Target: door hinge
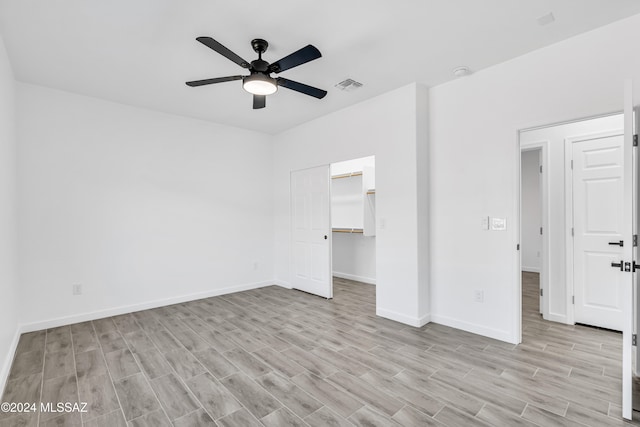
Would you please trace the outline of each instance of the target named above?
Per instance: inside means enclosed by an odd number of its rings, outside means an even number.
[[[542,298],[543,294],[543,290],[541,287],[540,291],[540,295]]]
[[[575,305],[575,296],[572,296],[572,304]]]
[[[637,334],[633,334],[632,337],[632,346],[637,346]]]
[[[520,249],[520,244],[517,244],[517,251],[521,250]]]
[[[637,235],[633,235],[633,246],[636,247],[638,246],[638,235],[636,234]]]
[[[573,169],[573,161],[572,159],[570,165],[571,169]]]
[[[541,174],[543,171],[543,167],[541,164],[539,168],[540,172]]]
[[[543,233],[543,227],[540,227],[540,235],[544,234]]]
[[[633,135],[633,146],[636,147],[638,146],[638,134],[634,134],[636,135]]]
[[[571,235],[573,238],[574,234],[574,229],[572,226],[571,231]]]

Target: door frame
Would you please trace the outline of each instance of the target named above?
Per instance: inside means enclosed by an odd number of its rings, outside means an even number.
[[[542,172],[540,178],[541,225],[543,229],[540,259],[540,288],[542,291],[542,304],[540,308],[544,320],[549,320],[549,306],[548,302],[549,292],[548,288],[549,286],[550,245],[549,240],[549,181],[548,177],[549,173],[548,169],[549,161],[549,149],[548,145],[549,141],[542,140],[537,142],[527,143],[520,143],[520,169],[519,214],[519,241],[522,242],[522,237],[521,233],[522,227],[522,164],[521,166],[522,153],[529,151],[540,151],[540,164],[542,167]],[[520,265],[520,270],[522,267],[522,251],[519,251]]]
[[[529,131],[552,127],[616,115],[624,114],[624,111],[620,110],[601,114],[579,118],[556,121],[551,118],[533,123],[523,123],[513,128],[516,146],[515,154],[514,183],[514,191],[517,196],[514,201],[513,211],[517,219],[515,234],[516,241],[514,245],[514,264],[515,268],[512,272],[516,284],[512,297],[513,305],[512,314],[513,324],[517,325],[512,342],[516,344],[522,343],[522,283],[521,272],[522,264],[520,247],[521,237],[521,151],[521,133]]]
[[[617,131],[611,131],[597,132],[564,139],[565,163],[564,165],[565,191],[565,275],[567,295],[567,321],[571,324],[575,324],[575,306],[572,302],[572,297],[575,296],[575,284],[573,270],[575,262],[574,239],[572,234],[574,206],[573,199],[573,174],[571,164],[573,157],[573,144],[587,139],[602,138],[610,136],[620,135],[624,136],[624,128]]]

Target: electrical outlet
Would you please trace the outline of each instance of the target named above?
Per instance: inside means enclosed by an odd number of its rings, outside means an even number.
[[[474,293],[474,301],[477,302],[483,302],[484,300],[484,294],[483,290],[475,290]]]
[[[82,285],[80,284],[74,284],[72,288],[72,294],[75,295],[81,295],[82,293]]]

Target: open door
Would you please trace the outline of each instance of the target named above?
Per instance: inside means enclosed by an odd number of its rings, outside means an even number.
[[[634,171],[635,165],[635,151],[634,147],[635,123],[633,108],[633,90],[631,80],[626,80],[625,85],[624,110],[624,170],[623,174],[624,184],[624,206],[623,210],[624,220],[623,231],[624,241],[631,243],[625,245],[622,254],[622,259],[615,263],[612,263],[612,267],[618,269],[620,277],[623,282],[623,326],[622,331],[623,335],[622,356],[622,414],[625,419],[632,419],[633,408],[634,358],[633,341],[635,314],[635,273],[634,275],[635,265],[633,238],[635,227],[634,220],[636,207],[634,195],[637,190],[637,186],[633,179],[635,175]]]
[[[300,290],[326,298],[333,298],[331,255],[331,236],[330,187],[330,169],[328,165],[291,172],[291,208],[292,242],[291,266],[292,274],[292,287]]]

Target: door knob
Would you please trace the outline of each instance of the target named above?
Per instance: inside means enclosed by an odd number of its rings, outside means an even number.
[[[623,247],[624,243],[623,240],[618,241],[620,242],[609,242],[608,245],[617,246]]]
[[[618,268],[621,270],[619,271],[624,271],[624,265],[623,261],[621,261],[618,263],[612,262],[611,265],[611,267]]]

